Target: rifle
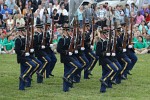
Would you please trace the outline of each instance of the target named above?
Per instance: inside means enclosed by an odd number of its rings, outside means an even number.
[[[133,19],[132,15],[130,19],[131,25],[131,30],[130,35],[128,48],[132,48],[132,39],[133,33],[132,35],[133,25]]]
[[[113,39],[112,50],[112,54],[111,55],[113,56],[117,55],[114,53],[116,53],[116,49],[117,39],[117,22],[115,20],[114,24],[115,28],[114,41]]]
[[[123,52],[126,52],[126,48],[127,36],[128,32],[127,34],[128,29],[126,24],[126,27],[123,38],[123,43],[122,48],[123,46]]]
[[[52,26],[51,31],[50,42],[50,46],[52,46],[53,39],[54,35],[53,37],[54,33],[54,16],[52,16]]]
[[[92,17],[92,37],[91,44],[93,47],[94,43],[94,33],[95,31],[94,26],[95,22],[94,15]]]
[[[74,50],[74,35],[76,32],[76,26],[75,21],[74,19],[73,26],[74,26],[73,29],[73,33],[71,39],[71,40],[68,51],[72,53]]]
[[[44,49],[46,44],[46,39],[47,27],[47,17],[46,15],[45,21],[44,32],[42,40],[42,49]]]
[[[85,33],[85,25],[86,27],[85,22],[85,16],[83,19],[83,26],[84,24],[83,29],[82,38],[81,49],[82,50],[84,50],[84,45]]]
[[[110,56],[110,52],[111,42],[112,35],[111,26],[111,20],[109,15],[110,24],[109,37],[109,38],[106,51],[106,56]]]
[[[79,35],[78,37],[79,31],[79,24],[76,16],[75,21],[75,31],[76,29],[74,36],[75,34],[75,41],[74,45],[76,47],[74,47],[76,55],[78,52],[78,47]]]
[[[35,17],[31,16],[31,40],[30,51],[31,53],[34,52],[33,46],[34,42],[33,38],[34,36],[34,18]]]
[[[29,47],[30,43],[29,45],[30,38],[29,27],[29,17],[28,15],[26,21],[27,19],[26,23],[27,21],[27,31],[25,44],[25,56],[29,56],[30,54],[29,55],[30,48]]]

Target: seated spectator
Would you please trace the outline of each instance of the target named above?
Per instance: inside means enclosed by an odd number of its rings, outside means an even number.
[[[8,8],[6,4],[4,5],[4,9],[1,10],[1,13],[4,14],[5,14],[6,10],[9,14],[12,14],[12,10]]]
[[[147,11],[145,14],[145,19],[146,23],[149,23],[150,21],[150,15]]]
[[[147,47],[148,47],[147,43],[145,42],[142,36],[138,36],[138,40],[134,45],[135,50],[136,54],[146,54],[148,51]]]
[[[3,21],[2,19],[4,27],[6,26],[6,22],[9,18],[9,14],[7,10],[4,15],[3,13]]]
[[[4,39],[3,44],[4,49],[4,53],[9,54],[14,54],[15,53],[14,48],[14,43],[13,38],[10,34],[10,36],[6,36],[8,37]]]
[[[13,10],[13,15],[17,14],[21,14],[21,11],[19,7],[17,6],[15,6]]]
[[[16,24],[18,24],[19,22],[20,27],[23,26],[25,26],[25,21],[23,17],[22,19],[22,14],[18,14],[18,18],[16,20]]]
[[[4,53],[3,48],[4,35],[2,32],[2,29],[0,29],[0,54]]]
[[[141,12],[138,12],[135,20],[136,20],[136,24],[140,24],[143,20],[144,22],[144,16],[139,13]]]
[[[141,33],[144,29],[147,31],[148,31],[148,28],[146,23],[144,22],[146,21],[142,21],[140,25],[139,24],[139,29]]]
[[[9,15],[9,19],[7,19],[6,24],[6,26],[10,28],[10,31],[14,26],[14,20],[12,19],[12,15]]]
[[[144,16],[146,12],[149,12],[149,9],[145,6],[144,5],[140,11],[141,15],[143,15]]]
[[[15,0],[9,0],[5,1],[5,3],[8,7],[9,9],[13,10],[16,5]]]

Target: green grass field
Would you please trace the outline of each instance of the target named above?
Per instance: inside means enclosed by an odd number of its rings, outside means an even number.
[[[59,56],[57,54],[58,61],[54,70],[53,73],[55,77],[47,79],[45,79],[43,84],[37,84],[36,81],[36,77],[34,74],[32,85],[32,87],[28,88],[24,91],[19,91],[18,88],[18,79],[20,71],[20,66],[16,62],[16,56],[14,55],[0,55],[0,100],[150,100],[150,55],[146,54],[148,55],[139,55],[138,57],[138,61],[131,73],[134,75],[128,77],[128,80],[122,81],[122,84],[116,85],[114,85],[112,89],[107,89],[107,91],[105,94],[101,94],[99,91],[100,86],[99,79],[101,76],[101,66],[96,65],[94,70],[92,71],[93,75],[90,80],[84,80],[82,76],[81,83],[79,83],[74,85],[75,88],[72,88],[69,92],[65,93],[62,90],[62,84],[63,66],[60,62],[59,60]]]

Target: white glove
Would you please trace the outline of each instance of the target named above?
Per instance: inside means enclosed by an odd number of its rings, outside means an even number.
[[[34,51],[34,49],[30,49],[30,52],[33,53]]]
[[[81,50],[84,51],[86,49],[83,47],[81,47]]]
[[[128,45],[128,48],[132,48],[133,46],[132,45]]]
[[[78,54],[78,50],[75,50],[75,54]]]
[[[69,56],[70,56],[74,53],[71,52],[69,52]]]
[[[112,56],[116,56],[116,53],[112,53]]]
[[[28,51],[26,54],[25,52],[25,56],[29,56],[30,55]]]
[[[51,49],[53,46],[53,44],[50,44]]]
[[[94,46],[92,44],[90,48],[93,50],[94,48]]]
[[[123,52],[126,52],[126,49],[123,49]]]
[[[45,49],[45,46],[43,44],[41,48],[44,49]]]
[[[106,53],[106,56],[110,56],[110,53]]]

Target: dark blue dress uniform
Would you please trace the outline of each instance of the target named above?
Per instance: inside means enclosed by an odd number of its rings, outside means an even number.
[[[77,70],[77,69],[81,68],[81,66],[78,62],[78,60],[77,62],[71,54],[70,56],[68,50],[70,43],[70,38],[65,36],[62,38],[60,38],[60,39],[57,46],[57,52],[60,53],[60,59],[61,63],[64,63],[64,71],[63,86],[63,91],[65,92],[69,91],[70,84],[72,84],[72,82],[71,78]]]
[[[42,67],[39,68],[37,72],[38,76],[37,74],[37,83],[42,83],[43,81],[43,74],[46,68],[46,67],[50,66],[50,61],[51,61],[46,52],[44,51],[45,47],[46,46],[42,46],[43,33],[35,32],[34,41],[34,45],[35,55],[38,59],[39,60],[42,62]]]
[[[117,70],[113,63],[108,59],[110,58],[106,56],[107,41],[100,41],[97,43],[96,50],[96,55],[99,56],[99,65],[102,65],[102,78],[99,80],[102,82],[100,92],[106,92],[106,87],[109,85],[107,84],[113,74],[117,72]]]
[[[47,32],[46,39],[46,46],[45,51],[48,55],[51,60],[50,65],[50,66],[46,68],[46,76],[48,79],[49,75],[52,76],[53,76],[52,73],[53,70],[57,61],[57,59],[53,51],[52,52],[50,45],[51,47],[50,40],[51,36],[50,38],[50,32]]]
[[[131,71],[138,59],[135,53],[134,48],[131,44],[130,46],[127,42],[127,49],[126,47],[127,51],[126,53],[127,55],[130,59],[131,60],[131,64],[129,70],[130,71]],[[127,38],[130,39],[130,38],[131,37]]]
[[[122,77],[122,78],[126,79],[127,75],[127,71],[128,71],[131,65],[131,61],[124,51],[123,50],[122,43],[123,45],[123,34],[121,34],[121,35],[117,37],[117,44],[116,48],[117,46],[116,51],[117,58],[122,67],[122,71],[120,73],[121,76],[119,78],[118,77],[116,82],[119,83],[121,82],[120,78]]]
[[[76,75],[74,77],[75,82],[79,83],[81,78],[81,71],[85,68],[90,68],[87,66],[90,66],[89,61],[85,55],[84,50],[86,49],[83,47],[81,47],[82,37],[81,39],[81,34],[79,34],[78,45],[79,43],[78,50],[78,54],[76,54],[76,56],[78,60],[82,66],[81,70],[80,71],[79,70],[77,74],[76,72]]]
[[[98,58],[94,52],[93,52],[91,48],[91,45],[90,40],[91,42],[90,37],[90,32],[86,32],[85,37],[85,43],[84,41],[85,45],[84,43],[85,49],[85,54],[89,61],[89,65],[84,69],[84,79],[89,79],[89,77],[88,77],[91,73],[91,72],[95,66],[98,60]]]
[[[25,90],[25,83],[28,81],[26,80],[29,76],[30,78],[31,69],[36,67],[35,63],[33,63],[31,59],[27,56],[25,56],[25,38],[23,38],[20,36],[18,36],[15,41],[15,51],[17,55],[17,62],[20,63],[21,71],[19,79],[20,79],[19,82],[19,90]]]

